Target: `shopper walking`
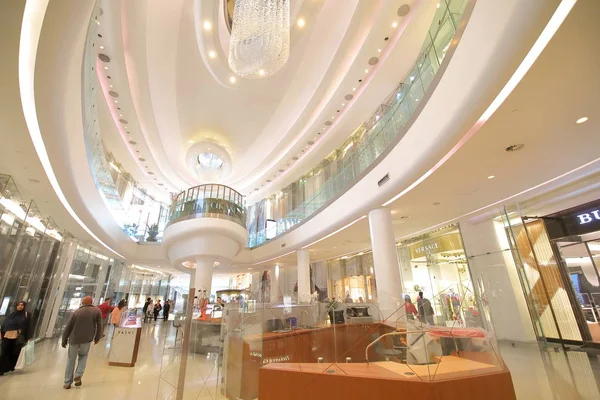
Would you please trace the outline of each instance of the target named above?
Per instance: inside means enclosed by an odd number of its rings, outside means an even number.
[[[405,295],[404,297],[405,301],[405,310],[407,318],[407,320],[415,320],[415,316],[417,316],[418,312],[409,295]]]
[[[31,339],[31,331],[29,327],[30,318],[26,310],[26,302],[22,301],[17,303],[16,310],[7,316],[0,329],[1,346],[0,355],[0,376],[8,372],[14,371],[17,362],[22,348],[27,341]]]
[[[148,322],[147,321],[150,315],[152,315],[152,307],[153,309],[152,303],[152,299],[149,297],[148,297],[143,307],[143,310],[144,322]]]
[[[155,323],[157,321],[158,317],[159,314],[162,309],[162,307],[160,301],[161,300],[157,300],[156,304],[155,304],[153,309],[154,319]]]
[[[111,298],[109,297],[105,299],[104,303],[101,304],[97,307],[101,310],[102,316],[102,327],[103,325],[102,333],[102,337],[106,336],[105,335],[104,332],[108,322],[108,318],[109,314],[113,311],[114,307],[111,306],[110,303]]]
[[[115,336],[114,335],[116,329],[119,325],[121,320],[122,315],[122,311],[125,307],[126,306],[126,302],[123,298],[114,309],[111,316],[110,324],[111,324],[113,328],[111,338]]]
[[[163,313],[164,321],[168,321],[169,314],[171,305],[169,300],[166,300],[163,309]]]
[[[92,340],[96,345],[99,341],[102,333],[102,314],[99,308],[92,305],[92,296],[87,296],[82,299],[82,305],[71,317],[68,321],[62,336],[62,347],[66,348],[69,343],[67,366],[65,372],[64,389],[70,389],[73,382],[77,386],[82,386],[82,379],[85,369],[88,355]],[[75,371],[76,358],[77,360],[77,368]]]
[[[430,301],[423,296],[423,292],[419,292],[419,296],[417,302],[418,310],[421,322],[424,322],[430,325],[435,325],[434,320],[434,312],[432,307]]]

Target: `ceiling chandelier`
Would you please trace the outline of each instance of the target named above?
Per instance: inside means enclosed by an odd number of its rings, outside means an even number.
[[[236,0],[234,10],[229,53],[229,66],[236,75],[247,78],[260,78],[272,75],[282,68],[289,58],[290,42],[290,0]]]
[[[204,152],[199,154],[197,159],[200,167],[205,170],[210,171],[217,171],[222,169],[224,162],[222,158],[215,154],[211,152]]]

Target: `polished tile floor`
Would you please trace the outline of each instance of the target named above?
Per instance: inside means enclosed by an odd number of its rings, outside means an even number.
[[[0,378],[0,398],[8,400],[35,399],[53,400],[58,399],[100,400],[137,399],[174,399],[180,362],[180,350],[173,349],[175,330],[169,321],[144,326],[137,365],[133,368],[108,366],[109,347],[106,338],[91,349],[82,388],[62,389],[66,352],[56,340],[46,340],[36,346],[36,362],[21,372],[15,372]],[[600,400],[600,355],[581,352],[540,351],[536,345],[518,344],[514,347],[507,343],[501,343],[500,348],[504,359],[511,371],[518,398],[529,400],[573,400],[577,399]],[[200,400],[220,400],[225,398],[217,391],[218,374],[215,356],[193,355],[188,359],[184,398]]]

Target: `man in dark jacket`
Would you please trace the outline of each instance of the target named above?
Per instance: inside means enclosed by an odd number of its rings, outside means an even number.
[[[87,296],[82,299],[82,305],[70,318],[66,326],[62,336],[62,347],[66,348],[69,343],[68,355],[68,359],[65,373],[64,388],[69,390],[74,380],[76,386],[82,386],[81,379],[85,369],[88,355],[92,340],[96,345],[99,341],[102,334],[102,314],[99,308],[92,305],[92,296]],[[74,379],[75,362],[77,357],[77,366]]]
[[[163,313],[164,321],[168,321],[169,314],[171,306],[169,300],[165,300],[165,303],[163,309]]]

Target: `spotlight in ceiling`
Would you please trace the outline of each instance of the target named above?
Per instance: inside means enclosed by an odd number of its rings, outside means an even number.
[[[216,56],[216,52],[211,50],[208,54],[209,58],[214,59]]]
[[[578,124],[584,123],[584,122],[588,121],[588,117],[582,117],[576,120],[577,125]]]
[[[354,91],[356,91],[356,88],[351,89]]]
[[[494,179],[495,177],[495,175],[492,175],[488,176],[488,179]]]
[[[106,70],[108,70],[108,67],[106,66],[103,68]]]
[[[379,52],[377,53],[381,53],[382,51],[383,50],[379,48],[377,51]]]
[[[397,28],[398,24],[397,20],[396,22],[395,20],[392,24],[392,28]]]
[[[265,71],[262,69],[259,70],[259,75],[262,76],[264,76],[265,75]]]
[[[367,69],[365,69],[365,73],[368,73],[370,71]]]
[[[210,21],[206,20],[205,20],[203,24],[204,30],[209,31],[210,31],[212,27],[212,23]]]
[[[189,144],[193,144],[194,142],[194,140],[189,140],[188,142]]]
[[[302,18],[301,18],[297,20],[297,25],[299,28],[303,28],[305,25],[305,20]]]
[[[106,48],[102,45],[100,45],[100,49],[104,50],[102,49]]]
[[[230,79],[229,79],[231,83],[236,83],[236,78],[235,76],[231,76]]]

